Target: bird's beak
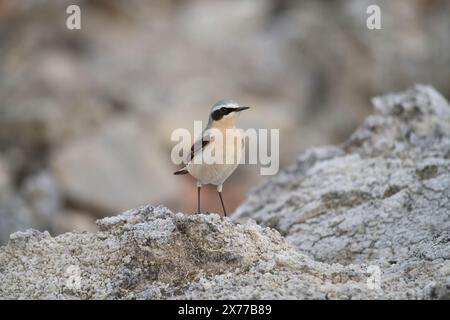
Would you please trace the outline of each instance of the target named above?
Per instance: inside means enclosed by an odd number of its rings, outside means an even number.
[[[242,106],[244,107],[239,107],[234,110],[236,112],[244,111],[245,110],[250,109],[250,107]]]

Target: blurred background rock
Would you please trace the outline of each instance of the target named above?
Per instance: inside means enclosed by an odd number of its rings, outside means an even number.
[[[406,88],[414,83],[429,83],[448,96],[450,89],[450,0],[432,0],[369,1],[363,0],[319,1],[267,0],[205,1],[35,0],[0,0],[0,243],[4,243],[12,231],[33,227],[56,234],[69,230],[94,230],[94,219],[146,203],[166,205],[176,211],[191,212],[195,210],[195,182],[189,177],[176,177],[171,174],[177,167],[170,163],[171,131],[182,126],[192,131],[194,120],[205,120],[210,106],[220,98],[231,98],[253,109],[239,119],[243,128],[280,128],[280,165],[287,166],[303,150],[310,146],[342,142],[371,110],[370,97]],[[224,195],[230,212],[242,202],[249,188],[261,182],[258,166],[241,166],[226,184]],[[82,30],[66,29],[66,6],[77,3],[81,8]],[[366,9],[371,4],[378,4],[382,12],[382,30],[368,30]],[[204,188],[202,207],[205,211],[221,211],[214,188]]]

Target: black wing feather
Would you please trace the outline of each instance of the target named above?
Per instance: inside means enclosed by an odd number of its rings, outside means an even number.
[[[197,152],[201,151],[204,147],[208,145],[211,141],[209,138],[210,137],[203,136],[203,137],[192,145],[190,155],[188,161],[192,161],[192,160]]]

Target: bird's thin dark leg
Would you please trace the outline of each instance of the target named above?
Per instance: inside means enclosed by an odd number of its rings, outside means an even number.
[[[201,186],[197,186],[197,213],[200,214],[200,194]]]
[[[223,210],[224,215],[226,218],[227,214],[226,211],[222,197],[222,192],[218,191],[219,196]]]

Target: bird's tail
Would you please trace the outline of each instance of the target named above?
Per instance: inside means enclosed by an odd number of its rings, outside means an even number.
[[[188,172],[186,168],[181,168],[183,169],[177,170],[178,171],[174,172],[174,175],[180,175],[187,174]]]

